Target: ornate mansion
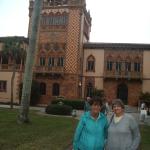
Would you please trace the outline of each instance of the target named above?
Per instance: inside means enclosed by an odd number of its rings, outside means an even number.
[[[126,104],[133,105],[137,105],[139,98],[139,94],[142,92],[150,92],[150,71],[149,67],[150,63],[150,45],[146,44],[120,43],[92,43],[89,41],[90,37],[91,24],[92,20],[90,14],[86,9],[86,0],[43,0],[43,5],[41,14],[41,18],[38,37],[36,61],[35,60],[33,79],[40,83],[41,93],[40,104],[49,104],[54,97],[63,96],[67,99],[80,99],[88,96],[92,96],[93,90],[94,89],[104,90],[106,98],[109,102],[116,98],[122,99]],[[11,69],[4,69],[2,61],[0,63],[0,100],[9,101],[10,85],[10,78],[5,75],[11,74]],[[34,4],[34,0],[30,0],[29,11],[29,37],[31,32],[32,14]],[[14,96],[17,102],[18,96],[18,84],[14,84]],[[21,82],[21,78],[19,72],[16,77],[16,81]]]

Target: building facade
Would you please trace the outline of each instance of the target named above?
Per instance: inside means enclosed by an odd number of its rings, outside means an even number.
[[[95,88],[104,90],[105,95],[107,100],[111,103],[113,99],[119,98],[124,101],[125,104],[134,105],[138,105],[139,96],[141,92],[150,92],[150,83],[149,85],[150,77],[150,69],[147,68],[149,63],[148,58],[150,54],[150,45],[143,44],[139,44],[107,43],[84,43],[84,63],[83,80],[83,84],[84,96],[91,96],[91,91]]]
[[[4,52],[4,48],[6,50],[7,47],[4,45],[7,43],[11,43],[12,41],[16,41],[19,43],[21,43],[20,48],[26,50],[27,50],[28,44],[28,39],[23,37],[0,37],[0,103],[10,103],[11,95],[11,81],[14,69],[14,60],[12,56],[10,51],[9,50],[6,52]],[[13,97],[14,103],[19,103],[19,93],[20,89],[19,88],[22,81],[23,74],[24,70],[24,62],[22,58],[20,57],[18,58],[16,62],[15,69],[14,84],[12,88],[13,88]],[[21,50],[22,54],[24,53]],[[7,52],[9,51],[9,55]],[[11,45],[6,45],[9,46]]]
[[[63,96],[69,99],[75,99],[81,97],[80,88],[81,90],[81,80],[83,64],[83,43],[89,40],[89,36],[91,24],[91,18],[89,13],[87,12],[86,7],[85,0],[53,0],[49,1],[47,0],[43,0],[43,6],[41,16],[41,20],[39,30],[37,56],[34,68],[34,80],[38,81],[41,85],[42,96],[41,97],[41,103],[49,103],[53,97]],[[29,37],[30,35],[30,28],[32,21],[32,13],[33,9],[34,1],[30,1],[30,11],[29,16],[30,14]]]
[[[33,79],[40,83],[40,89],[41,93],[40,104],[49,104],[55,97],[61,96],[71,100],[84,98],[92,95],[94,89],[103,90],[107,100],[111,103],[113,99],[119,98],[123,100],[125,104],[134,105],[138,105],[139,96],[141,92],[150,92],[150,71],[149,67],[150,63],[149,59],[150,57],[150,44],[109,43],[89,43],[91,26],[91,18],[90,14],[86,9],[86,0],[43,0],[43,3],[41,15],[41,19],[38,31],[37,53],[33,72]],[[29,28],[28,33],[30,38],[32,19],[32,15],[34,4],[34,0],[30,0],[29,11]],[[9,81],[9,77],[5,76],[6,70],[1,69],[0,86],[1,88],[1,81]],[[0,90],[0,100],[3,94],[8,95],[5,91],[2,93]],[[7,84],[5,87],[9,90],[10,84]],[[17,84],[15,92],[17,93]]]

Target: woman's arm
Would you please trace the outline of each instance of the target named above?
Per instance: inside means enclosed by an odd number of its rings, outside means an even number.
[[[82,131],[85,125],[85,118],[84,114],[83,114],[77,126],[75,133],[73,142],[73,146],[74,150],[78,150],[78,142],[79,142]]]
[[[109,126],[107,118],[106,119],[106,123],[104,129],[104,136],[105,140],[107,140],[108,134],[108,128]]]
[[[137,150],[139,146],[141,138],[138,124],[137,123],[134,118],[131,118],[130,121],[130,128],[132,133],[132,137],[133,141],[131,147],[130,145],[130,150]]]

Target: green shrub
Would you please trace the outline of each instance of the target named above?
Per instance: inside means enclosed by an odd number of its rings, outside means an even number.
[[[63,96],[58,96],[57,95],[56,100],[64,100],[66,98]]]
[[[59,104],[60,101],[65,105],[71,106],[73,109],[82,110],[84,109],[84,101],[82,100],[54,100],[50,103],[55,104]]]
[[[142,102],[146,103],[146,106],[149,107],[150,107],[150,93],[148,92],[143,93],[145,92],[141,92],[139,98],[141,103]]]
[[[47,106],[45,111],[46,111],[47,114],[60,115],[71,115],[72,111],[72,107],[65,105],[53,104],[51,104]]]

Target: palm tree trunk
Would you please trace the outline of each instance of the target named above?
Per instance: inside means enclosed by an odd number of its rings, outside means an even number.
[[[18,122],[21,123],[28,123],[29,121],[28,113],[29,113],[30,96],[31,92],[32,78],[33,71],[32,70],[34,62],[34,60],[36,52],[36,40],[37,42],[38,29],[40,21],[40,14],[42,7],[42,0],[35,0],[34,5],[34,7],[32,17],[31,35],[29,38],[29,48],[27,52],[27,56],[26,61],[25,70],[23,84],[23,88],[21,100],[20,113],[19,112]]]
[[[14,61],[13,70],[13,71],[11,79],[11,97],[10,104],[10,108],[13,109],[13,92],[14,82],[16,70],[16,63]]]

